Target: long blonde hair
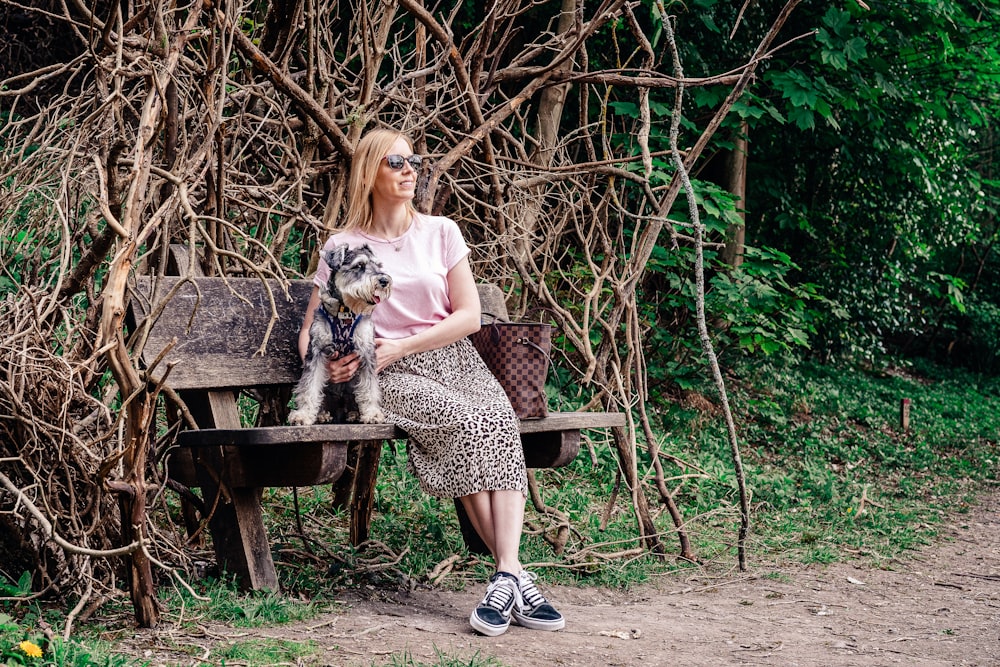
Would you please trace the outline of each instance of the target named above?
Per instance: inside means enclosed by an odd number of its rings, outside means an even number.
[[[371,195],[381,162],[398,138],[403,138],[412,150],[412,142],[408,136],[395,130],[387,129],[374,129],[363,136],[358,143],[354,153],[348,185],[348,195],[346,215],[341,229],[345,231],[350,230],[370,231],[373,220],[373,212]],[[417,212],[411,201],[406,203],[411,216]]]

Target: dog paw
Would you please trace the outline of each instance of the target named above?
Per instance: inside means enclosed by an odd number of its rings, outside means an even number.
[[[385,423],[386,419],[384,414],[380,409],[375,411],[366,411],[361,414],[361,422],[369,424],[381,423]]]
[[[291,425],[307,426],[315,423],[315,419],[302,410],[293,410],[288,417],[288,424]]]

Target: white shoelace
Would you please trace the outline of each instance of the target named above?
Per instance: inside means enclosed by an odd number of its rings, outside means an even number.
[[[547,603],[546,599],[540,592],[534,583],[537,576],[534,572],[523,571],[519,577],[519,588],[522,599],[531,610],[535,609],[543,604]]]
[[[503,613],[510,610],[516,601],[517,592],[512,580],[505,577],[501,577],[492,582],[488,585],[486,594],[480,606],[485,606],[490,607]]]

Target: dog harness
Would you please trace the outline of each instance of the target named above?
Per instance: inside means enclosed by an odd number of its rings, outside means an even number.
[[[348,309],[342,306],[338,311],[336,321],[322,304],[318,309],[329,325],[331,330],[332,343],[336,356],[342,356],[354,351],[353,336],[358,325],[362,319],[364,315],[355,315]]]

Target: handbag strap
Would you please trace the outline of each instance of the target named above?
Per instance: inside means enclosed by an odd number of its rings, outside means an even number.
[[[516,343],[534,348],[535,349],[548,359],[551,368],[553,363],[550,354],[546,351],[540,346],[534,342],[527,338],[523,337],[515,340]]]

